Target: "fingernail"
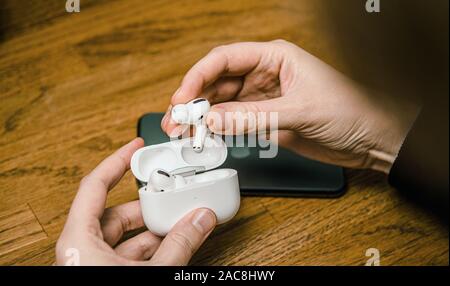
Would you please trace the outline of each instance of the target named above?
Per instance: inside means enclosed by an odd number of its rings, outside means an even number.
[[[165,114],[162,119],[161,122],[161,127],[163,127],[164,128],[166,124],[167,116],[167,114]]]
[[[160,125],[164,126],[166,123],[167,119],[168,119],[171,112],[172,106],[173,105],[169,105],[168,110],[167,108],[166,112],[163,117],[161,122],[163,123]]]
[[[214,214],[211,210],[205,209],[200,209],[202,210],[197,210],[193,218],[192,223],[197,230],[204,234],[208,233],[212,230],[216,223],[216,219]]]

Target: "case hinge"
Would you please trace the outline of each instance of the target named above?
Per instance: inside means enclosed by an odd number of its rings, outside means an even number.
[[[169,173],[172,175],[179,175],[184,177],[193,175],[204,172],[206,170],[204,166],[189,166],[187,167],[179,168],[174,170]]]

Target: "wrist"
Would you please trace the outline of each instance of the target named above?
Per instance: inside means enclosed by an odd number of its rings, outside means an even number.
[[[382,147],[369,150],[368,154],[369,158],[370,165],[370,169],[384,173],[388,176],[394,163],[397,158],[400,151],[405,141],[407,136],[413,125],[419,113],[419,109],[418,107],[412,112],[410,112],[408,118],[404,118],[403,124],[400,124],[401,127],[397,128],[392,127],[390,131],[395,130],[397,131],[393,133],[386,132],[387,136]]]
[[[387,174],[389,174],[390,171],[397,156],[398,152],[395,154],[377,150],[369,150],[368,154],[369,158],[369,168],[372,170],[380,172]]]
[[[387,174],[388,176],[410,131],[420,112],[422,103],[412,93],[408,98],[391,95],[381,94],[377,93],[376,96],[370,97],[375,100],[377,107],[371,110],[374,112],[370,118],[373,118],[376,123],[376,131],[372,134],[373,144],[368,151],[368,168],[380,172]]]

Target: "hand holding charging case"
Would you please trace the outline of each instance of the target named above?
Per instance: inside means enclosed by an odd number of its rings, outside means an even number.
[[[238,211],[240,204],[240,192],[237,171],[232,169],[215,169],[224,163],[227,157],[227,147],[221,137],[211,134],[205,138],[203,151],[198,153],[193,150],[193,137],[141,148],[134,153],[131,160],[131,169],[135,177],[141,182],[148,183],[151,173],[156,169],[163,169],[173,174],[182,175],[186,181],[186,185],[168,192],[155,192],[143,187],[138,190],[143,218],[148,229],[153,233],[164,237],[180,219],[193,210],[199,208],[210,208],[215,214],[219,225],[232,219]]]

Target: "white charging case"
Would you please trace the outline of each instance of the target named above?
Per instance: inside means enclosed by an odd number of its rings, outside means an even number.
[[[232,169],[215,169],[224,163],[227,157],[227,148],[221,137],[210,134],[205,140],[203,151],[199,154],[192,149],[193,138],[187,138],[141,148],[134,153],[131,160],[131,169],[135,177],[143,183],[147,183],[152,172],[156,169],[161,169],[181,175],[186,179],[186,185],[176,190],[164,192],[156,192],[148,190],[145,186],[139,189],[139,195],[143,218],[147,227],[151,232],[160,236],[165,236],[180,219],[193,210],[199,208],[210,208],[215,214],[219,225],[232,219],[238,211],[240,204],[240,192],[237,171]]]

